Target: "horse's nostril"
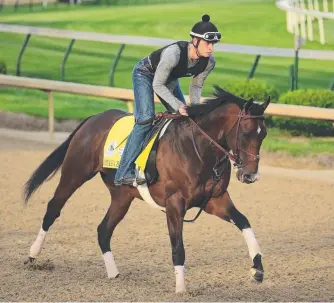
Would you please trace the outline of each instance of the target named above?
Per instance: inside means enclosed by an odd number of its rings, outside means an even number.
[[[248,183],[252,183],[253,181],[252,177],[250,176],[252,175],[247,174],[246,173],[243,177],[244,182]]]

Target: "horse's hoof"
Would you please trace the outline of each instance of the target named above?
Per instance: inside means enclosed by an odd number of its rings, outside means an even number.
[[[29,256],[28,260],[24,261],[24,264],[34,264],[36,262],[36,258],[30,257]]]
[[[177,294],[181,294],[186,292],[186,288],[185,287],[183,288],[176,288],[175,293]]]
[[[116,275],[112,275],[108,276],[108,279],[112,280],[113,279],[119,278],[120,276],[120,275],[118,272]]]
[[[250,272],[252,280],[257,282],[262,283],[264,278],[264,272],[262,270],[254,268],[253,266],[250,270]]]
[[[184,281],[180,282],[182,283],[176,283],[175,293],[179,294],[182,293],[186,292],[186,289]]]

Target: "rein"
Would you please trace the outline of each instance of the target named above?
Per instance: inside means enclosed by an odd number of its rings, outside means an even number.
[[[236,128],[236,134],[235,138],[234,151],[232,147],[232,155],[228,150],[223,147],[206,133],[192,118],[188,117],[190,121],[198,130],[201,134],[209,140],[211,145],[212,145],[225,154],[230,160],[234,162],[234,166],[240,169],[241,168],[245,167],[254,162],[259,161],[260,156],[251,153],[244,149],[240,148],[238,138],[241,120],[244,119],[255,119],[264,118],[264,115],[254,115],[254,116],[247,114],[244,108],[239,111],[236,121],[225,137],[227,138],[232,131],[235,126]],[[155,119],[165,118],[170,119],[177,119],[183,117],[187,117],[180,114],[160,113],[155,114]],[[253,160],[245,164],[242,164],[240,158],[240,151],[244,152],[252,156],[253,156]],[[193,139],[193,144],[197,155],[203,164],[203,161],[199,155],[199,154],[195,143]]]

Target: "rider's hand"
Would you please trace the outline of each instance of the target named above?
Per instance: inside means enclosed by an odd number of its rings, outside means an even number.
[[[181,115],[188,116],[187,110],[187,106],[183,104],[183,106],[182,104],[179,108],[179,112]]]

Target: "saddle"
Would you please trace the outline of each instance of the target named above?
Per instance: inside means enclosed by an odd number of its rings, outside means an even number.
[[[153,184],[158,180],[159,176],[156,166],[156,161],[157,149],[159,144],[161,131],[168,122],[172,119],[181,117],[181,115],[165,113],[157,113],[154,118],[153,125],[152,129],[150,131],[147,135],[145,139],[141,153],[138,157],[136,163],[141,156],[143,152],[149,144],[152,144],[152,140],[155,138],[147,159],[145,165],[146,163],[144,172],[146,181],[147,181],[147,185]],[[113,182],[116,174],[117,168],[110,168],[104,166],[103,172],[101,172],[103,178]]]
[[[157,150],[159,143],[160,139],[159,136],[163,128],[169,120],[169,119],[161,117],[156,120],[154,120],[153,125],[153,127],[149,134],[148,134],[144,144],[143,151],[147,145],[150,141],[150,139],[154,137],[157,133],[157,137],[154,142],[148,158],[145,170],[145,177],[147,181],[147,185],[150,185],[154,183],[158,180],[159,175],[156,166],[156,160]]]

